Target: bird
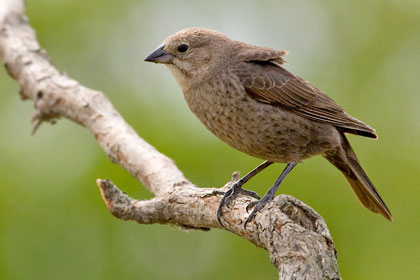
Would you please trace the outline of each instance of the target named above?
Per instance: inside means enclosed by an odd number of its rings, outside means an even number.
[[[175,78],[190,109],[209,131],[232,147],[251,156],[264,160],[264,162],[234,183],[224,194],[220,201],[217,211],[217,219],[220,225],[224,226],[221,220],[223,207],[228,207],[232,199],[240,192],[258,199],[248,205],[247,210],[253,209],[244,223],[244,228],[265,205],[272,200],[281,183],[297,164],[310,157],[320,155],[341,171],[363,206],[375,213],[379,213],[391,222],[392,216],[390,211],[363,169],[345,134],[352,134],[377,139],[376,131],[365,123],[349,115],[330,97],[307,81],[284,68],[286,51],[252,45],[232,39],[219,32],[208,29],[194,27],[181,30],[167,37],[162,44],[146,57],[144,61],[164,64]],[[273,163],[285,163],[286,167],[261,200],[255,192],[241,188],[247,181]]]

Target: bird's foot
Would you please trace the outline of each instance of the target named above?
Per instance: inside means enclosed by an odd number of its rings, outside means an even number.
[[[248,204],[246,208],[247,212],[250,208],[254,207],[252,211],[249,215],[244,224],[244,229],[246,229],[246,226],[254,217],[265,205],[273,200],[274,196],[268,193],[260,200],[258,201],[253,201]]]
[[[232,199],[238,194],[240,193],[245,195],[250,196],[259,200],[261,199],[259,195],[255,192],[247,190],[242,188],[239,184],[235,183],[231,188],[232,189],[232,193],[226,197],[224,204],[229,208],[230,208],[230,204]]]
[[[232,199],[239,193],[256,198],[256,199],[260,199],[259,195],[255,192],[243,189],[242,189],[240,181],[234,183],[232,187],[225,192],[219,204],[217,211],[217,219],[219,223],[222,227],[224,227],[223,223],[221,221],[222,211],[222,207],[225,205],[229,208]]]

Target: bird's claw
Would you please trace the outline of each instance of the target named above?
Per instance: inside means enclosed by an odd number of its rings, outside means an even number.
[[[227,197],[225,204],[228,208],[230,208],[229,206],[231,201],[234,197],[235,196],[239,193],[249,196],[250,196],[259,200],[261,199],[259,195],[255,192],[247,190],[244,189],[240,187],[235,187],[232,193],[232,194]]]
[[[248,204],[246,207],[246,211],[249,212],[250,209],[256,206],[257,203],[258,205],[259,201],[259,200],[255,201],[252,201],[249,203]]]
[[[223,205],[230,209],[230,204],[233,198],[239,193],[258,199],[260,199],[259,195],[256,193],[252,191],[246,190],[241,188],[241,186],[237,181],[232,187],[225,192],[221,200],[220,201],[217,211],[217,220],[222,227],[224,227],[223,223],[221,222],[222,210]]]
[[[261,209],[268,203],[273,200],[273,196],[269,195],[265,195],[261,200],[257,201],[253,201],[248,204],[246,208],[247,213],[248,212],[250,208],[254,207],[253,209],[247,218],[244,224],[244,229],[246,229],[247,224],[255,217],[256,213],[260,212]]]

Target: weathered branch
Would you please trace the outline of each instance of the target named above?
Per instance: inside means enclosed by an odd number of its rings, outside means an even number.
[[[198,188],[187,180],[171,159],[160,153],[156,149],[139,137],[115,109],[103,93],[86,88],[68,77],[53,66],[37,41],[33,30],[29,25],[24,15],[24,0],[0,0],[0,55],[10,76],[18,82],[21,98],[33,100],[36,111],[34,131],[43,122],[65,117],[89,129],[110,159],[124,168],[145,185],[157,197],[146,201],[135,200],[121,191],[108,180],[98,180],[97,182],[106,205],[113,215],[124,220],[131,220],[144,224],[160,223],[178,225],[182,227],[200,229],[221,228],[216,219],[216,210],[221,197],[221,190],[213,188]],[[266,206],[244,230],[243,223],[248,214],[245,207],[252,198],[240,195],[232,203],[230,209],[224,209],[222,218],[227,230],[248,240],[257,246],[264,248],[269,252],[271,261],[278,270],[280,279],[340,279],[333,242],[324,220],[310,207],[290,196],[282,195]],[[230,186],[237,178],[237,172],[231,181],[225,187]]]

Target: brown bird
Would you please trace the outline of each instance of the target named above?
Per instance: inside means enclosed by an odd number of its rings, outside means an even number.
[[[376,130],[344,112],[342,108],[324,93],[304,80],[283,68],[285,52],[264,47],[260,47],[233,40],[216,31],[198,28],[189,28],[178,32],[170,36],[154,51],[144,61],[164,63],[175,77],[191,110],[206,127],[220,139],[238,150],[266,161],[239,180],[226,192],[220,202],[216,217],[221,225],[221,209],[238,193],[244,193],[260,199],[256,193],[242,189],[242,185],[259,172],[275,162],[288,164],[274,184],[261,200],[248,206],[255,206],[245,222],[244,226],[273,198],[280,184],[296,164],[311,156],[320,155],[325,158],[342,172],[363,205],[373,212],[382,214],[387,220],[392,220],[391,213],[362,168],[344,133],[349,133],[377,139]]]

